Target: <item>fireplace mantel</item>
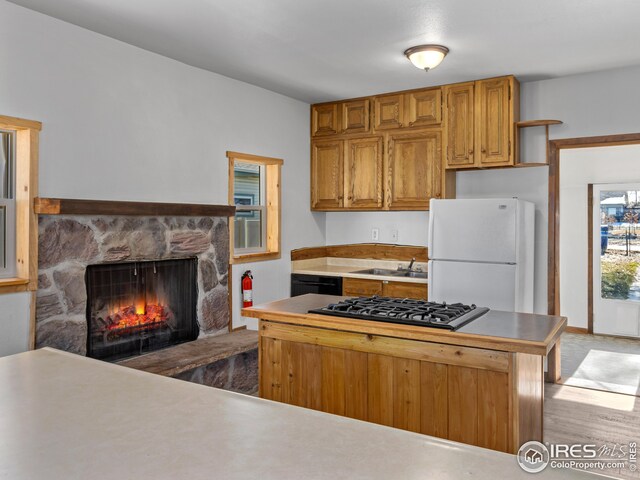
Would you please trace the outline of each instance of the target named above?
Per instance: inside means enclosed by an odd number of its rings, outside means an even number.
[[[235,215],[235,207],[227,205],[169,203],[114,201],[75,199],[45,198],[36,198],[34,204],[35,214],[52,215],[102,215],[125,216],[204,216],[227,217]]]

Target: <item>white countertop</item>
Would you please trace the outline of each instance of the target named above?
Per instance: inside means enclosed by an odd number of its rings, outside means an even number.
[[[375,275],[361,273],[357,273],[358,271],[372,268],[380,268],[392,270],[396,270],[401,263],[406,269],[408,262],[389,260],[354,259],[326,257],[322,258],[292,261],[292,273],[297,274],[319,275],[324,276],[336,276],[386,281],[428,284],[427,278],[416,278],[395,276]],[[414,267],[426,273],[427,267],[426,263],[417,262]]]
[[[259,479],[448,479],[471,478],[493,480],[502,478],[531,480],[532,476],[519,469],[514,456],[400,430],[269,401],[139,371],[46,348],[0,359],[0,478],[15,480],[62,479],[66,480]],[[575,471],[556,471],[548,469],[535,478],[592,478],[587,474]]]

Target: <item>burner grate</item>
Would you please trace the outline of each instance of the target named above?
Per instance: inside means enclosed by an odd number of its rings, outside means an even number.
[[[454,330],[475,319],[485,314],[490,309],[473,305],[439,303],[420,300],[372,296],[352,298],[317,309],[310,310],[309,313],[316,313],[320,314],[404,324],[432,327]]]

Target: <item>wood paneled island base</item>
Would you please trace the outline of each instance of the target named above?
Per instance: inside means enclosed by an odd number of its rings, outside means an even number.
[[[343,318],[307,313],[309,309],[318,308],[345,298],[323,295],[305,295],[243,310],[243,315],[259,319],[260,397],[440,437],[514,454],[525,441],[543,439],[543,358],[555,344],[566,324],[566,318],[538,315],[508,314],[510,323],[503,336],[496,329],[508,318],[504,312],[491,312],[454,332],[425,327],[418,327]]]

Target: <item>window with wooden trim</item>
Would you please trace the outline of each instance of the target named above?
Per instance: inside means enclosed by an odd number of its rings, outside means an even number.
[[[38,122],[0,115],[0,293],[8,293],[37,289],[37,217],[33,209],[34,199],[37,194],[38,141],[41,124]]]
[[[229,204],[236,206],[236,213],[230,226],[231,242],[231,263],[239,263],[280,258],[280,247],[281,243],[280,232],[281,200],[280,185],[282,160],[273,158],[235,152],[227,152],[229,163]]]

